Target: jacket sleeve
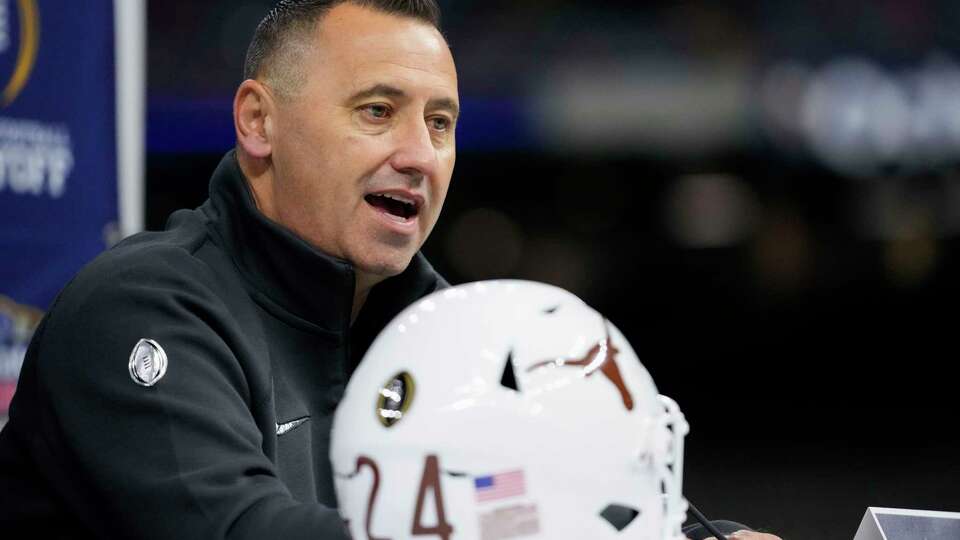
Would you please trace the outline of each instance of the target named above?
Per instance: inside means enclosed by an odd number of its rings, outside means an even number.
[[[81,277],[62,294],[37,339],[34,361],[27,366],[37,381],[38,424],[30,440],[30,448],[62,501],[101,538],[262,539],[349,539],[337,511],[315,504],[302,504],[293,499],[263,450],[262,433],[253,412],[250,367],[240,362],[236,350],[244,341],[225,304],[210,290],[202,265],[189,256],[168,258],[161,254],[142,254],[153,262]],[[155,340],[168,356],[167,374],[152,387],[136,385],[127,368],[133,347],[143,338]]]

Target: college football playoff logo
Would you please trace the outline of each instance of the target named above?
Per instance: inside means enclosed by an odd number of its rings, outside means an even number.
[[[35,0],[0,0],[0,84],[3,90],[0,96],[0,105],[7,107],[16,100],[28,82],[36,61],[39,46],[40,32],[40,17]]]
[[[391,427],[401,420],[409,408],[413,400],[415,392],[415,384],[412,375],[406,372],[400,372],[392,377],[380,388],[377,398],[377,418],[384,427]]]

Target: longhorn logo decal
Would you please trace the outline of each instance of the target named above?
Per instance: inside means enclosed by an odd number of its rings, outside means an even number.
[[[624,406],[628,411],[632,411],[634,406],[633,399],[624,382],[616,360],[619,351],[613,343],[608,331],[606,338],[592,347],[583,357],[572,359],[561,358],[539,362],[526,369],[528,373],[545,368],[579,368],[583,370],[584,376],[588,378],[599,372],[617,388],[621,397]]]

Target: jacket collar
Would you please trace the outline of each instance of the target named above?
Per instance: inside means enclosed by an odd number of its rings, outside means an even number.
[[[355,283],[355,272],[352,264],[319,251],[284,227],[266,218],[257,208],[247,181],[240,168],[234,151],[229,151],[214,172],[211,182],[208,214],[211,218],[210,225],[221,239],[247,283],[260,300],[298,319],[308,326],[315,326],[326,332],[344,334],[349,330]],[[404,272],[379,284],[372,290],[362,311],[365,319],[373,318],[379,321],[387,317],[391,318],[412,302],[446,284],[419,252]],[[367,315],[368,308],[378,312]]]

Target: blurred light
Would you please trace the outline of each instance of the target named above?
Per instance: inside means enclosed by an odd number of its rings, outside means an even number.
[[[825,165],[844,175],[854,177],[874,177],[890,171],[913,173],[935,170],[960,160],[960,66],[945,55],[936,54],[921,67],[893,77],[868,61],[859,59],[842,59],[829,63],[813,77],[799,106],[801,125],[809,150]],[[788,63],[771,70],[762,90],[766,122],[775,128],[771,130],[774,140],[792,132],[790,100],[780,98],[784,88],[795,84],[799,73]]]
[[[751,234],[755,218],[755,198],[749,187],[740,178],[730,175],[712,174],[686,176],[679,178],[668,195],[667,206],[668,228],[676,240],[685,246],[697,248],[724,247],[738,244]]]
[[[746,137],[746,123],[750,106],[747,67],[738,63],[696,62],[675,58],[637,58],[603,67],[592,65],[565,65],[543,79],[543,85],[533,106],[536,112],[533,116],[542,139],[549,145],[560,149],[587,152],[639,152],[647,154],[701,155],[742,146]]]
[[[768,133],[780,145],[782,150],[794,153],[799,149],[798,142],[803,141],[803,134],[801,114],[803,101],[811,78],[810,70],[799,62],[786,61],[777,64],[766,73],[761,84],[760,92],[764,123]]]
[[[960,67],[950,59],[942,56],[934,56],[923,68],[907,76],[906,83],[913,99],[914,107],[910,134],[913,147],[912,166],[919,168],[927,168],[942,165],[960,157]]]
[[[873,176],[889,166],[900,162],[908,148],[911,111],[905,90],[894,80],[868,61],[857,59],[842,59],[830,63],[813,78],[802,105],[802,115],[809,145],[814,154],[827,165],[844,174],[856,177]]]
[[[451,228],[445,240],[445,251],[448,259],[459,274],[468,280],[478,280],[511,276],[515,270],[523,252],[523,235],[521,229],[511,218],[496,210],[480,208],[468,212],[460,216]]]

